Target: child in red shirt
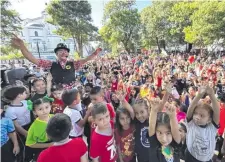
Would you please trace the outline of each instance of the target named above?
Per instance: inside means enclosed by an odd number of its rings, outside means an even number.
[[[114,122],[110,121],[110,114],[105,103],[97,103],[93,105],[92,113],[93,119],[97,126],[92,134],[91,138],[90,155],[90,156],[93,160],[93,162],[116,162],[117,158],[117,153],[114,135],[113,130],[113,123]]]
[[[132,121],[134,118],[134,114],[133,109],[127,102],[123,97],[119,97],[121,101],[122,105],[122,107],[118,108],[116,112],[116,128],[115,132],[116,142],[118,152],[120,161],[125,162],[136,162],[136,158],[134,150],[135,142],[134,137],[135,127]]]
[[[52,104],[52,113],[54,114],[59,113],[63,113],[63,112],[65,108],[65,106],[63,102],[61,97],[63,92],[63,87],[60,83],[59,85],[53,85],[51,89],[52,95],[54,99],[54,102]]]
[[[111,89],[112,93],[113,92],[117,91],[118,86],[118,82],[115,76],[112,80]]]
[[[110,115],[110,118],[113,122],[115,119],[115,112],[113,106],[110,104],[105,102],[104,98],[104,94],[101,88],[102,87],[95,87],[91,90],[90,95],[90,96],[92,104],[101,103],[106,103],[106,105]],[[90,117],[89,116],[89,120],[91,127],[91,132],[93,132],[93,130],[94,130],[96,126],[95,121],[94,123],[91,119],[90,121]]]
[[[72,126],[70,118],[66,114],[60,113],[62,114],[57,114],[50,119],[48,123],[46,131],[48,135],[54,143],[53,146],[50,147],[41,152],[41,153],[38,158],[37,162],[88,162],[88,158],[87,147],[85,143],[82,138],[69,139],[69,134]]]

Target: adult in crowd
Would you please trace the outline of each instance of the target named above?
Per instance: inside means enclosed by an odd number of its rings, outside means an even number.
[[[72,88],[75,83],[75,70],[77,70],[84,64],[88,61],[91,60],[100,53],[102,49],[98,48],[94,53],[87,57],[83,59],[77,60],[69,60],[67,59],[69,55],[70,50],[65,44],[61,43],[60,42],[54,50],[54,53],[55,51],[57,57],[57,61],[53,61],[35,58],[27,48],[22,40],[16,36],[11,41],[13,47],[20,49],[25,58],[27,59],[34,64],[45,69],[50,69],[53,79],[53,83],[58,84],[62,84],[67,88]]]

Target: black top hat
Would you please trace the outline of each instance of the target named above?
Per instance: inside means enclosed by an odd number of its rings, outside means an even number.
[[[68,51],[69,53],[70,51],[69,47],[68,49],[67,47],[64,43],[61,43],[57,44],[57,46],[54,50],[55,54],[59,49],[64,49]]]

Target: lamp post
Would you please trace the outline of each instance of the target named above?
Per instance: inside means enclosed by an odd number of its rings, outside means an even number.
[[[39,57],[40,58],[41,58],[40,54],[38,40],[36,44],[37,46],[37,50]]]

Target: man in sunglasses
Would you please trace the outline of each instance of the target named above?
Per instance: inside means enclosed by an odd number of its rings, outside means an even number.
[[[53,79],[53,83],[57,84],[61,84],[66,88],[73,88],[75,84],[75,70],[77,70],[84,64],[88,61],[91,60],[101,52],[103,50],[100,48],[96,49],[94,53],[87,57],[83,59],[77,60],[69,60],[67,59],[69,55],[70,50],[65,44],[61,43],[60,42],[54,50],[54,53],[55,51],[57,57],[57,61],[53,61],[35,58],[28,50],[24,44],[23,40],[22,40],[16,36],[12,39],[12,46],[21,50],[22,53],[26,59],[35,64],[39,67],[46,69],[50,69]]]

